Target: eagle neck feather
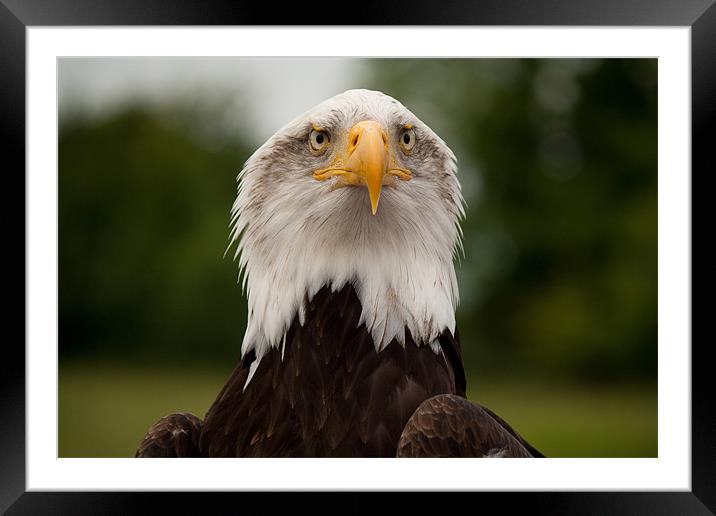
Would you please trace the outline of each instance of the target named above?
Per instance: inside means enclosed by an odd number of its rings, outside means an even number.
[[[316,230],[307,227],[299,220],[287,220],[277,215],[261,221],[262,233],[274,235],[272,239],[243,234],[239,247],[249,308],[247,327],[242,346],[242,356],[253,349],[258,361],[268,350],[285,346],[285,336],[295,317],[304,325],[306,307],[320,289],[327,285],[335,293],[348,284],[352,285],[361,304],[362,311],[359,323],[368,329],[377,351],[381,351],[394,339],[405,346],[405,332],[409,331],[417,345],[429,345],[445,330],[454,331],[458,291],[453,261],[455,242],[459,239],[455,222],[434,217],[436,222],[443,222],[446,229],[417,227],[406,215],[397,216],[399,201],[391,190],[381,201],[382,219],[365,210],[372,219],[361,220],[362,215],[349,213],[326,215],[327,220]],[[341,193],[347,197],[366,193],[358,189],[344,189]],[[351,206],[350,199],[344,199],[344,206]],[[367,208],[363,202],[356,202],[362,208]]]

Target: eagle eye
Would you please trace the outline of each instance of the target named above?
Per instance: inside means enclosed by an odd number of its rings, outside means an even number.
[[[314,128],[311,132],[309,136],[309,144],[311,152],[315,155],[319,155],[323,153],[327,149],[330,142],[330,138],[329,134],[325,130]]]
[[[407,153],[411,151],[415,144],[416,140],[414,129],[405,127],[400,133],[399,136],[399,143],[403,151]]]

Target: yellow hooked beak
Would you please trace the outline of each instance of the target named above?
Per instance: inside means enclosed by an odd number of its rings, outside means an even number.
[[[318,180],[325,180],[331,177],[340,176],[335,185],[336,189],[345,186],[365,185],[368,190],[373,216],[377,211],[383,185],[389,185],[396,176],[404,180],[412,179],[411,171],[395,166],[390,154],[390,146],[386,133],[378,122],[369,120],[358,123],[349,130],[347,145],[343,153],[339,153],[331,167],[314,172],[313,177]]]
[[[347,168],[362,177],[368,189],[371,203],[372,214],[376,215],[382,189],[383,177],[387,169],[388,155],[387,137],[379,123],[372,121],[365,121],[355,125],[349,133],[348,161]]]

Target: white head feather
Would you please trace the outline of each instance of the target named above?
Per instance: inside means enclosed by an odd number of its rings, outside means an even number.
[[[454,332],[458,290],[452,258],[461,246],[460,218],[465,215],[454,153],[432,130],[396,100],[378,91],[349,90],[321,103],[280,129],[249,158],[239,176],[238,195],[232,209],[231,243],[239,242],[236,251],[248,299],[248,318],[241,356],[254,349],[257,363],[268,349],[280,347],[295,316],[304,323],[305,305],[324,285],[337,291],[348,283],[353,285],[362,306],[361,324],[367,326],[378,352],[394,339],[404,345],[406,328],[418,345],[430,345],[445,328]],[[333,149],[318,157],[309,152],[309,134],[314,125],[326,129],[334,140],[345,136],[353,125],[364,120],[379,121],[393,145],[397,145],[398,131],[408,123],[413,126],[417,142],[409,156],[398,152],[400,164],[411,171],[413,178],[383,188],[378,211],[373,215],[366,187],[331,188],[331,181],[317,181],[311,174],[331,162]]]

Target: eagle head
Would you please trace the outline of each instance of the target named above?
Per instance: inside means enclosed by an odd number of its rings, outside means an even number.
[[[294,318],[304,321],[306,303],[325,285],[336,291],[350,282],[362,305],[361,323],[366,325],[378,352],[394,339],[404,345],[407,330],[417,345],[430,345],[444,329],[454,330],[458,290],[452,258],[460,246],[460,223],[464,210],[454,153],[427,125],[395,99],[378,91],[349,90],[319,104],[281,128],[248,159],[239,175],[238,194],[232,209],[231,234],[248,298],[248,321],[241,354],[254,350],[259,361],[266,350],[285,344],[285,334]]]

